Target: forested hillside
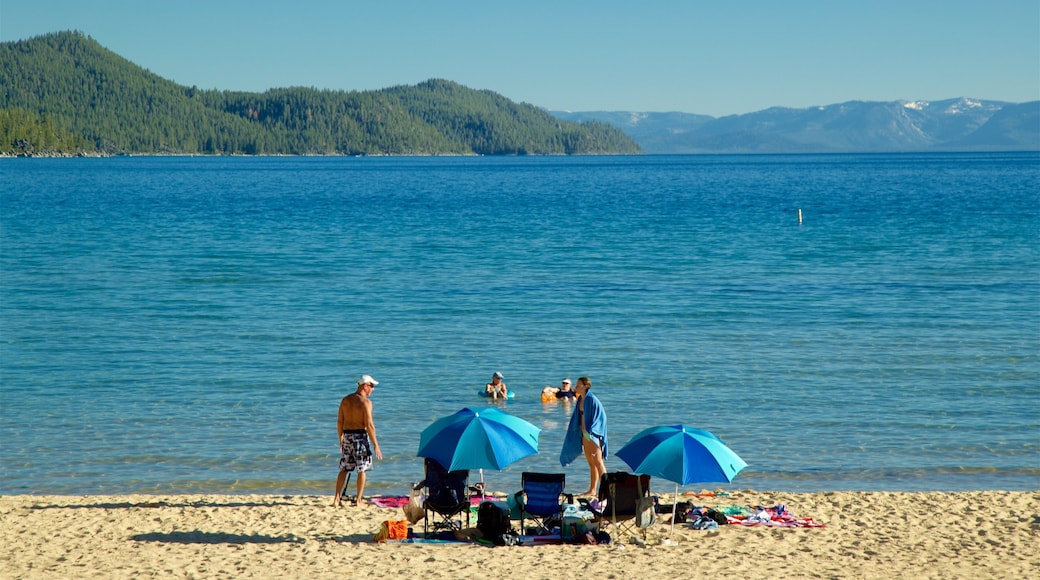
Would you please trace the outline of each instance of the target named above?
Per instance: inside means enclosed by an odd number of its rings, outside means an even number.
[[[640,153],[638,145],[621,131],[603,122],[565,122],[532,105],[517,104],[493,92],[474,90],[443,79],[373,91],[337,91],[295,87],[252,93],[185,87],[162,78],[117,55],[82,33],[64,31],[0,45],[0,154],[145,153],[192,154],[478,154],[499,155]]]

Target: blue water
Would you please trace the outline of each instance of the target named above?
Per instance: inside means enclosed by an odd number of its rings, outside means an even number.
[[[540,388],[588,374],[607,411],[612,452],[645,426],[682,423],[715,432],[750,464],[728,487],[792,491],[1040,489],[1040,155],[1030,154],[675,156],[553,158],[148,158],[0,159],[0,493],[245,492],[331,494],[338,456],[335,430],[336,406],[362,372],[381,381],[372,398],[384,456],[368,479],[371,493],[402,493],[423,471],[415,455],[420,432],[430,421],[464,407],[494,404],[474,394],[499,369],[518,398],[498,405],[542,428],[540,453],[485,477],[492,488],[515,491],[521,471],[560,471],[558,456],[570,407],[539,402]],[[569,491],[583,491],[589,471],[581,459],[566,468]],[[611,451],[608,470],[627,468]]]

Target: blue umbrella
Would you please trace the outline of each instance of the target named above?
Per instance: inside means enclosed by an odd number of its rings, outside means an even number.
[[[710,432],[681,425],[651,427],[640,432],[615,453],[638,474],[647,474],[683,485],[705,482],[720,482],[729,483],[747,464],[719,438]]]
[[[465,469],[493,469],[500,470],[520,459],[538,452],[538,439],[541,429],[524,420],[495,408],[491,407],[477,411],[467,408],[437,420],[422,431],[417,456],[435,459],[450,471]]]
[[[679,485],[708,482],[730,482],[747,464],[719,438],[710,432],[681,425],[651,427],[638,433],[616,453],[635,473],[651,475],[676,483],[676,497]],[[674,529],[675,502],[673,502],[673,512],[672,525]]]

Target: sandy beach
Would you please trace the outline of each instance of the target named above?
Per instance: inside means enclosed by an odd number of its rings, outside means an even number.
[[[381,508],[367,502],[359,507],[330,508],[330,497],[253,495],[7,496],[0,498],[0,578],[365,578],[369,577],[534,578],[777,578],[1015,578],[1040,577],[1040,492],[887,493],[883,492],[776,493],[747,490],[716,498],[693,498],[697,505],[786,505],[791,514],[823,524],[820,528],[785,528],[724,525],[717,531],[699,531],[677,523],[670,545],[660,543],[670,535],[663,518],[649,530],[645,548],[627,538],[610,545],[528,545],[495,548],[473,543],[375,543],[372,537],[384,520],[403,519],[401,508]]]

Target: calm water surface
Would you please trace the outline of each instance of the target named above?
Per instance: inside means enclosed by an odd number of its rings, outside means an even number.
[[[589,472],[582,461],[561,469],[558,456],[570,407],[539,402],[540,388],[588,374],[609,415],[610,470],[626,469],[613,453],[642,427],[682,423],[717,433],[750,464],[729,487],[795,490],[1039,489],[1040,473],[1040,159],[1036,154],[937,155],[669,156],[578,158],[148,158],[0,160],[0,493],[252,492],[331,493],[337,458],[335,408],[362,372],[382,381],[373,396],[384,459],[369,478],[372,493],[401,493],[422,474],[415,454],[421,429],[457,409],[492,404],[474,394],[499,369],[518,398],[499,405],[543,428],[539,454],[486,477],[492,487],[513,492],[522,470],[565,471],[571,492],[584,490]]]

